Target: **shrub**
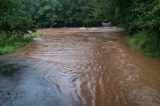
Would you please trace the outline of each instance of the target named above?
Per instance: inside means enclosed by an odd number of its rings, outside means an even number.
[[[134,48],[141,51],[147,55],[150,56],[154,57],[160,60],[160,45],[159,47],[160,43],[160,39],[156,36],[151,35],[149,32],[140,32],[138,33],[133,36],[129,38],[129,42],[132,46]]]
[[[18,32],[14,33],[16,32],[8,33],[1,32],[0,35],[0,54],[3,54],[11,52],[18,48],[25,46],[26,44],[32,40],[32,37],[31,36],[29,37],[22,36],[21,33],[16,33]]]

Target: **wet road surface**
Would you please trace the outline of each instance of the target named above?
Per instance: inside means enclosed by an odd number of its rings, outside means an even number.
[[[0,57],[0,106],[160,106],[160,62],[145,56],[131,49],[124,38],[122,29],[114,27],[109,28],[91,28],[87,29],[83,28],[72,28],[50,29],[43,29],[39,30],[43,33],[43,37],[36,38],[34,42],[30,44],[26,47],[11,54]]]

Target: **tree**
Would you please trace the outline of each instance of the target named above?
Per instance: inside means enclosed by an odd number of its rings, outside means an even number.
[[[93,1],[91,0],[42,0],[22,0],[24,5],[24,10],[31,14],[34,21],[34,25],[35,25],[38,27],[46,27],[63,26],[79,26],[86,25],[86,26],[90,24],[91,25],[95,23],[96,21],[93,13],[94,13]]]
[[[26,13],[23,10],[20,4],[20,2],[11,0],[3,0],[3,1],[1,0],[0,3],[1,4],[0,7],[0,29],[3,31],[20,31],[25,32],[30,29],[31,29],[32,25],[32,21],[30,16]]]

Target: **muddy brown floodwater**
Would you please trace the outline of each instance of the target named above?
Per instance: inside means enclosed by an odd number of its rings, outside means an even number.
[[[123,31],[121,28],[113,27],[108,28],[70,28],[44,29],[38,30],[43,33],[43,36],[35,39],[33,43],[29,44],[28,46],[9,55],[1,56],[0,59],[0,106],[160,106],[160,62],[146,56],[131,49],[124,37]]]

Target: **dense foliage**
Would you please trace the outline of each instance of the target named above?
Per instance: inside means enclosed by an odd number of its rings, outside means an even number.
[[[21,0],[23,1],[22,3],[25,11],[26,11],[32,15],[32,19],[34,20],[34,25],[37,27],[51,27],[74,26],[93,26],[97,24],[97,22],[94,17],[94,9],[92,0]]]
[[[96,12],[96,16],[104,19],[108,19],[113,21],[113,23],[118,24],[125,26],[125,27],[129,33],[133,34],[138,32],[139,31],[146,31],[153,32],[153,31],[158,33],[160,29],[159,26],[160,28],[160,0],[94,0],[97,1],[97,4],[95,8],[96,11],[101,11],[97,13]],[[104,14],[105,14],[105,16],[101,16]]]
[[[31,28],[54,27],[74,26],[95,26],[99,25],[99,23],[96,19],[94,15],[94,7],[93,0],[5,0],[1,0],[0,3],[0,28],[1,30],[14,31],[12,30],[26,31]]]
[[[0,30],[3,31],[14,31],[12,30],[16,31],[15,30],[24,32],[28,30],[29,29],[31,29],[32,25],[32,21],[30,16],[24,11],[23,10],[19,2],[15,0],[0,0]]]
[[[130,34],[138,32],[136,31],[146,31],[146,30],[151,32],[153,31],[158,33],[159,31],[160,21],[160,0],[1,0],[0,3],[0,29],[3,30],[25,30],[29,29],[34,26],[35,27],[43,27],[66,26],[84,26],[82,25],[88,26],[86,25],[94,26],[96,25],[98,21],[110,20],[111,21],[115,24],[120,24],[124,26]]]

